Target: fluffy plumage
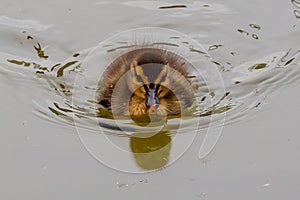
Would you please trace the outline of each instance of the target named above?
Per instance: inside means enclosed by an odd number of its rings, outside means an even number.
[[[125,53],[113,61],[108,67],[104,73],[99,83],[98,92],[98,100],[100,105],[113,112],[113,115],[138,117],[143,115],[147,115],[151,114],[156,115],[167,116],[174,115],[172,116],[180,115],[181,111],[192,105],[194,100],[194,92],[187,77],[188,75],[187,69],[190,65],[186,60],[175,54],[165,50],[156,48],[141,48]]]

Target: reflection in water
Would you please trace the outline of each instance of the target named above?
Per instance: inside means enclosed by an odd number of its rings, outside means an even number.
[[[133,155],[136,162],[142,169],[147,170],[153,170],[162,168],[168,163],[169,159],[170,152],[171,146],[171,137],[167,131],[160,131],[154,135],[151,133],[135,133],[130,136],[130,147]]]

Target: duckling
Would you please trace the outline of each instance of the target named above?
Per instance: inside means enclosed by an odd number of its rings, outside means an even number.
[[[167,50],[156,48],[143,48],[133,50],[122,55],[114,60],[107,68],[99,82],[97,95],[99,104],[108,110],[113,111],[113,115],[137,117],[145,115],[172,116],[179,116],[183,110],[191,106],[194,100],[194,92],[188,79],[188,74],[187,69],[190,64],[184,59],[178,55]]]

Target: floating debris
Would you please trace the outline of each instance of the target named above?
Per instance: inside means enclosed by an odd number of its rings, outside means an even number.
[[[166,9],[179,8],[187,8],[187,6],[185,5],[172,5],[168,6],[160,6],[159,9]]]
[[[254,107],[257,108],[261,105],[261,102],[257,103]]]
[[[72,57],[77,57],[81,54],[78,53],[76,53],[72,55],[74,56]]]
[[[48,68],[46,67],[41,66],[41,65],[34,62],[19,61],[17,60],[12,59],[10,60],[11,59],[6,60],[10,63],[26,67],[30,67],[31,65],[36,71],[37,69],[36,73],[44,74],[44,71],[48,71]]]
[[[37,43],[37,46],[34,46],[34,48],[37,52],[39,57],[42,58],[46,59],[50,56],[46,56],[43,49],[41,47],[40,43]]]
[[[193,45],[190,45],[189,48],[191,52],[196,52],[200,54],[206,54],[206,53],[200,50],[195,49]]]
[[[291,58],[291,59],[287,61],[284,65],[286,66],[293,62],[295,58]]]
[[[260,30],[261,29],[260,25],[254,24],[249,24],[250,27],[255,29]]]
[[[69,67],[78,62],[79,61],[72,61],[70,62],[69,62],[64,65],[60,68],[59,69],[57,72],[57,77],[59,77],[63,76],[64,70]]]
[[[20,65],[26,67],[28,67],[32,64],[30,62],[20,61],[12,59],[13,60],[8,59],[7,61],[13,64]]]
[[[219,66],[221,66],[221,64],[215,61],[210,61],[213,63]]]
[[[216,45],[209,46],[208,51],[214,50],[219,49],[217,48],[224,46],[222,45],[218,45],[220,44]]]
[[[55,68],[61,65],[59,62],[58,64],[56,64],[52,67],[51,67],[50,71],[52,72]]]
[[[199,101],[204,102],[206,100],[206,96],[202,97],[203,98]]]
[[[241,29],[237,29],[238,32],[240,33],[248,36],[249,34],[250,33],[246,31]]]

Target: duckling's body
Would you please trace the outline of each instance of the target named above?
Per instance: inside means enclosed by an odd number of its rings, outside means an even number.
[[[194,98],[194,93],[189,81],[187,79],[187,68],[189,64],[181,57],[165,50],[154,48],[142,48],[123,54],[111,63],[104,73],[99,83],[98,95],[100,104],[107,109],[113,112],[114,115],[123,116],[128,116],[137,117],[143,115],[153,114],[166,116],[173,115],[180,115],[182,110],[192,105]]]

